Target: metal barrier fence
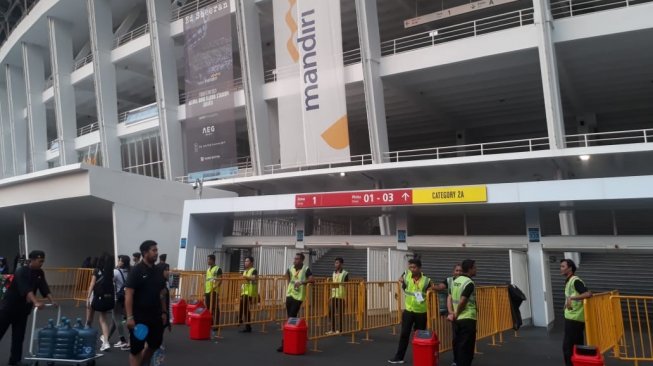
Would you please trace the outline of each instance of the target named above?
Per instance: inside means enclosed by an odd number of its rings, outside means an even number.
[[[590,298],[584,300],[584,304],[586,325],[586,330],[587,343],[597,347],[602,354],[611,349],[617,351],[616,346],[623,333],[623,326],[618,326],[617,322],[620,317],[610,316],[613,312],[613,305],[611,297],[618,294],[617,290],[610,292],[595,294]]]
[[[477,341],[486,338],[492,338],[492,345],[496,345],[497,341],[496,337],[499,336],[499,342],[503,342],[503,332],[512,329],[513,325],[508,288],[506,287],[476,287],[476,299],[478,315],[477,320]],[[447,314],[440,312],[439,298],[436,292],[429,292],[427,298],[428,305],[427,310],[428,324],[428,328],[437,333],[440,342],[439,351],[444,352],[452,349],[453,333],[452,324],[447,319]]]
[[[93,269],[77,268],[44,268],[45,277],[49,285],[52,296],[56,301],[62,301],[69,300],[83,302],[87,301],[88,291],[93,273]]]
[[[653,297],[649,296],[628,296],[614,295],[610,297],[612,302],[612,306],[614,333],[618,338],[618,342],[614,348],[615,357],[622,360],[633,361],[636,366],[640,361],[647,362],[653,361],[653,337],[651,319],[653,316]]]
[[[172,271],[171,276],[173,279],[170,284],[170,296],[173,298],[182,298],[186,300],[204,300],[205,284],[205,275],[203,272],[195,271]]]

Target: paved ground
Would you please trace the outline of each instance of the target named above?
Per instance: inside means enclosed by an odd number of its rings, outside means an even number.
[[[242,334],[233,329],[223,331],[223,338],[217,341],[189,341],[187,326],[176,326],[171,333],[166,333],[166,366],[219,364],[228,365],[245,364],[254,366],[263,365],[295,366],[372,365],[387,365],[386,360],[394,354],[398,338],[390,334],[389,330],[383,330],[372,333],[373,341],[356,344],[348,344],[350,337],[337,337],[320,341],[318,345],[321,352],[310,352],[303,356],[288,356],[275,352],[282,336],[277,327],[266,333],[255,332],[250,334]],[[549,334],[545,330],[537,328],[526,328],[521,331],[518,339],[509,334],[501,347],[490,347],[487,341],[481,341],[478,346],[479,353],[474,360],[474,366],[496,366],[517,365],[540,366],[562,365],[561,350],[560,344],[562,335],[558,332],[554,331]],[[127,365],[127,352],[112,350],[102,359],[98,361],[98,365]],[[8,355],[11,334],[7,334],[0,342],[0,365],[4,364]],[[440,365],[451,365],[451,353],[447,352],[440,357]],[[66,308],[63,315],[79,316],[82,310]],[[606,366],[632,365],[608,359]],[[409,349],[406,359],[406,364],[412,364],[412,354]],[[41,321],[47,321],[48,314],[44,314]],[[26,339],[25,350],[28,344]]]

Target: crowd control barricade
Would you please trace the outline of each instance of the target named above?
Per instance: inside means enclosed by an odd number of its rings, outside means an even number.
[[[205,274],[197,271],[171,271],[170,280],[170,296],[173,298],[182,298],[187,301],[194,300],[204,300],[205,286]]]
[[[50,288],[53,299],[60,301],[72,300],[78,302],[87,302],[88,293],[93,273],[93,269],[83,268],[45,268],[44,271],[46,280]]]
[[[503,342],[503,332],[513,328],[508,289],[506,286],[480,286],[476,288],[477,320],[477,341],[487,338],[493,339],[491,345],[497,345],[497,341],[496,337],[499,336],[499,342]],[[440,341],[439,351],[444,352],[452,349],[453,333],[452,325],[447,318],[447,314],[441,314],[440,309],[439,298],[436,292],[429,291],[427,298],[427,307],[428,327],[437,334]]]
[[[335,283],[331,282],[322,282],[313,284],[309,284],[307,288],[308,294],[304,309],[308,327],[308,339],[314,341],[314,349],[317,349],[317,340],[331,336],[349,334],[352,338],[351,342],[355,343],[355,332],[362,330],[362,320],[363,300],[365,285],[360,282]]]
[[[632,296],[612,295],[611,298],[614,323],[612,324],[614,333],[610,339],[618,338],[618,342],[614,348],[614,352],[616,357],[622,360],[632,361],[636,366],[641,362],[653,362],[653,297],[649,296]]]
[[[364,303],[362,312],[363,324],[362,330],[366,332],[366,340],[369,340],[369,331],[375,329],[393,327],[393,335],[396,331],[396,326],[401,323],[402,300],[402,292],[400,282],[365,282],[364,299]]]
[[[590,298],[584,300],[584,310],[586,327],[585,332],[586,332],[587,344],[597,347],[600,353],[604,353],[609,350],[618,351],[616,347],[623,334],[623,326],[621,322],[621,310],[619,305],[617,308],[617,314],[614,313],[612,297],[618,295],[617,291],[608,292],[595,294]]]

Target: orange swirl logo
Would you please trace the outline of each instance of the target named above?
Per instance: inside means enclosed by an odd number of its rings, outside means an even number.
[[[294,35],[296,34],[298,29],[297,24],[292,14],[293,8],[296,4],[297,0],[288,0],[289,8],[285,15],[285,21],[290,31],[290,35],[288,39],[286,44],[288,52],[294,63],[297,63],[299,59],[299,53],[295,43]]]

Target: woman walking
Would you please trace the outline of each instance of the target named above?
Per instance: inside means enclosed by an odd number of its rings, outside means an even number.
[[[102,336],[100,336],[101,344],[100,351],[104,352],[111,348],[109,341],[110,321],[111,313],[115,306],[116,290],[114,286],[114,272],[115,262],[113,256],[106,254],[98,261],[98,267],[94,271],[89,290],[89,302],[87,305],[87,314],[86,325],[91,326],[96,311],[100,313],[100,324]]]
[[[126,328],[126,316],[124,304],[125,296],[125,287],[130,269],[130,257],[126,255],[120,255],[118,258],[118,265],[114,272],[113,280],[116,291],[116,304],[113,313],[113,326],[117,329],[120,339],[113,347],[118,348],[122,350],[129,350],[130,345],[128,339],[129,334]]]

